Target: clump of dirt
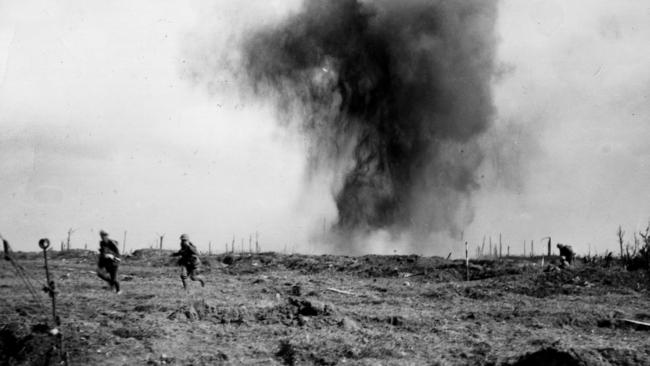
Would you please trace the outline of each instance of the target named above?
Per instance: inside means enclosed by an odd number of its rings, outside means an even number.
[[[175,310],[167,318],[171,320],[188,320],[192,321],[203,320],[226,324],[241,324],[255,321],[264,324],[283,324],[289,326],[302,326],[318,322],[329,325],[337,324],[337,320],[330,317],[337,313],[332,305],[318,301],[294,297],[290,297],[281,303],[274,306],[261,308],[251,311],[244,306],[232,307],[215,306],[203,301],[197,301],[182,306]]]
[[[223,263],[227,265],[232,265],[234,262],[234,257],[231,255],[225,255],[222,260],[222,264]]]
[[[297,352],[294,345],[292,345],[290,341],[286,340],[282,340],[280,343],[279,348],[275,355],[282,361],[285,365],[292,366],[296,364],[296,356]]]
[[[378,360],[382,360],[390,358],[401,358],[400,353],[395,350],[391,345],[386,345],[377,349],[368,345],[364,345],[350,339],[339,337],[331,340],[323,340],[311,339],[307,340],[302,338],[284,339],[280,341],[277,352],[274,355],[285,365],[335,365],[345,363],[345,360],[360,360],[369,358]]]
[[[640,348],[627,349],[605,348],[597,349],[597,352],[612,365],[620,366],[627,365],[625,366],[638,365],[650,365],[650,358],[647,357],[649,349],[647,345],[644,349]]]
[[[133,338],[139,340],[143,340],[154,337],[155,337],[158,332],[150,327],[130,326],[125,327],[121,327],[113,330],[113,334],[121,338]]]
[[[336,324],[336,320],[330,317],[336,314],[336,311],[331,304],[324,303],[319,301],[293,297],[289,297],[284,303],[269,308],[265,308],[258,311],[255,316],[257,321],[266,324],[280,323],[289,326],[294,326],[296,325],[303,326],[311,324],[331,325]]]
[[[233,324],[231,323],[241,324],[251,320],[252,318],[248,310],[244,306],[234,307],[219,307],[202,300],[191,303],[184,305],[171,313],[167,318],[171,320],[188,320],[192,321],[203,320],[208,320],[224,324]]]

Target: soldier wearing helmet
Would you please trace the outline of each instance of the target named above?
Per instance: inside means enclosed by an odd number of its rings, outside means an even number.
[[[200,265],[201,265],[198,251],[194,245],[189,239],[188,234],[182,234],[180,237],[181,242],[179,251],[172,254],[172,256],[176,256],[180,257],[177,264],[181,266],[181,277],[183,288],[187,290],[187,285],[186,281],[188,277],[193,281],[199,281],[202,287],[205,287],[205,282],[202,276],[199,275]]]
[[[561,258],[562,258],[566,261],[568,265],[571,265],[574,259],[575,255],[575,254],[571,246],[558,243],[557,247],[560,253]]]
[[[109,238],[109,234],[105,231],[101,229],[100,234],[101,239],[99,243],[100,246],[99,251],[100,253],[98,263],[97,275],[108,283],[111,288],[115,290],[116,293],[121,293],[120,286],[117,276],[120,260],[121,262],[118,246],[118,242]]]

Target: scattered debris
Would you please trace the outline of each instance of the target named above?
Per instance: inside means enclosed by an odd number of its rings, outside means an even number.
[[[650,323],[640,321],[636,320],[626,319],[621,319],[621,321],[628,324],[633,326],[638,329],[643,330],[650,330]]]
[[[354,296],[355,294],[349,291],[342,290],[334,288],[327,288],[327,290],[341,294]]]
[[[354,320],[349,317],[343,317],[339,323],[340,327],[347,331],[355,331],[360,329],[360,327],[358,323]]]

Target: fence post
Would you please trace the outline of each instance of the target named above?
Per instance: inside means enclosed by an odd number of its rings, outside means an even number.
[[[526,240],[524,240],[523,245],[524,243],[523,248],[523,255],[525,258],[526,254]]]
[[[534,242],[535,241],[531,240],[531,254],[530,252],[531,257],[534,257]]]
[[[469,267],[468,247],[468,243],[466,240],[465,243],[465,253],[466,271],[466,278],[468,282],[470,280]]]
[[[499,258],[502,258],[502,236],[500,232],[499,235]]]

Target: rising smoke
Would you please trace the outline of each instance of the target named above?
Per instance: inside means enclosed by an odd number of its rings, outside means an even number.
[[[247,81],[258,96],[273,98],[286,126],[299,130],[309,141],[309,165],[312,171],[330,170],[342,177],[333,190],[339,217],[333,230],[340,235],[356,235],[382,229],[394,235],[407,233],[415,239],[437,232],[456,233],[471,220],[471,194],[480,186],[477,171],[482,162],[483,154],[477,140],[490,127],[494,112],[490,85],[494,70],[496,2],[476,0],[454,1],[415,1],[305,0],[300,10],[280,23],[256,30],[243,41],[243,64]]]

